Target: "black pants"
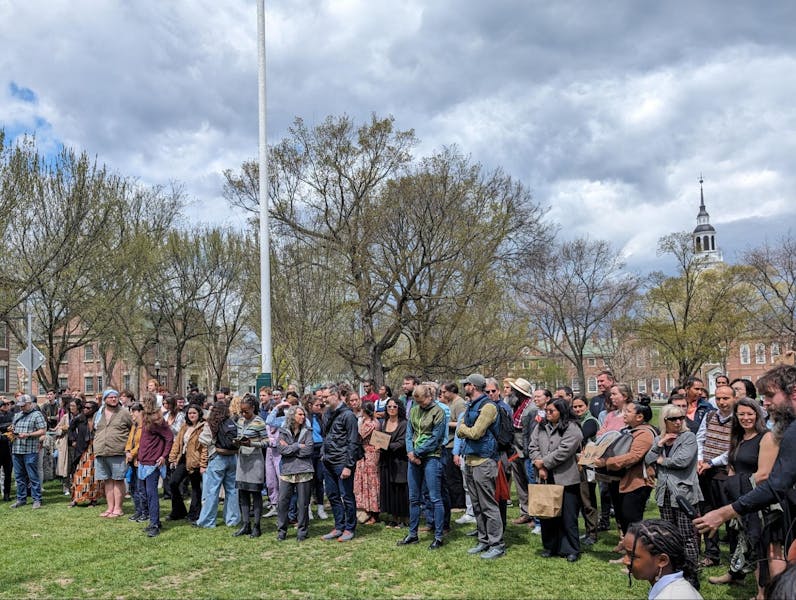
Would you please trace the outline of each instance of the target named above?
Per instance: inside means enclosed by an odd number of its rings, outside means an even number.
[[[202,476],[198,468],[193,473],[189,473],[184,462],[180,462],[173,471],[170,478],[171,504],[171,511],[170,515],[172,519],[181,519],[187,516],[189,520],[194,521],[198,519],[201,511],[201,486]],[[187,478],[190,482],[191,486],[191,497],[190,508],[186,511],[180,487]]]
[[[451,508],[462,509],[466,508],[466,504],[462,469],[453,462],[452,458],[449,454],[449,460],[444,464],[445,478]]]
[[[543,548],[555,556],[566,556],[572,554],[580,554],[580,543],[578,525],[578,517],[580,509],[580,483],[564,487],[562,511],[558,517],[541,520],[541,532]],[[552,482],[552,476],[548,481]]]
[[[2,490],[4,498],[10,496],[12,473],[12,455],[7,443],[3,442],[0,448],[0,466],[3,470],[3,486]]]
[[[324,499],[324,490],[325,468],[321,459],[321,444],[315,444],[313,447],[313,456],[312,456],[314,472],[313,487],[313,493],[315,500],[317,506],[322,507]]]
[[[726,476],[726,470],[713,468],[704,472],[699,478],[699,483],[705,500],[701,504],[701,510],[703,514],[730,503],[725,491],[724,484]],[[704,534],[704,556],[717,562],[720,558],[719,537],[717,529],[712,535]],[[737,543],[737,533],[735,529],[726,528],[730,549],[730,555],[734,553]]]
[[[238,489],[239,503],[241,514],[241,521],[244,526],[248,524],[252,517],[254,526],[259,527],[262,515],[262,495],[261,491],[251,491]]]
[[[612,498],[610,492],[610,483],[603,481],[599,481],[600,503],[600,510],[598,528],[610,529]]]
[[[615,515],[623,535],[627,530],[628,526],[633,523],[643,520],[644,511],[651,489],[645,485],[630,492],[624,493],[620,493],[619,488],[619,481],[609,483],[609,488],[611,495],[611,500],[614,506]]]

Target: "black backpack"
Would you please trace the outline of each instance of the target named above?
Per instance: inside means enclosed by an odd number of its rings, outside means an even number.
[[[496,438],[498,449],[501,452],[505,452],[511,455],[514,453],[514,429],[512,417],[498,403],[494,403],[497,410],[496,429],[494,433]]]
[[[234,441],[237,436],[237,426],[231,418],[227,418],[220,424],[216,438],[216,446],[226,450],[237,450],[237,446],[235,445]]]

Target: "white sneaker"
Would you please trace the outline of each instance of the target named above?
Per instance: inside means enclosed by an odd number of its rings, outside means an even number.
[[[533,528],[532,533],[532,534],[537,535],[541,535],[541,529],[540,525],[537,525]]]
[[[264,518],[270,518],[276,516],[278,511],[275,507],[273,507],[264,515]]]
[[[309,520],[313,520],[314,516],[312,511],[311,506],[308,506],[308,518]]]
[[[328,519],[328,516],[324,509],[323,505],[318,505],[317,510],[317,515],[319,519],[324,520]]]
[[[465,524],[472,524],[476,522],[476,520],[474,516],[466,514],[463,515],[463,516],[455,520],[455,523],[462,525]]]

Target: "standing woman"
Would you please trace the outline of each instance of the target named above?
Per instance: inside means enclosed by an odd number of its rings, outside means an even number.
[[[134,504],[134,513],[129,518],[130,521],[141,522],[148,520],[148,507],[146,497],[146,491],[144,486],[144,482],[138,480],[138,455],[143,422],[143,408],[142,404],[138,402],[134,402],[130,408],[133,423],[130,431],[125,449],[126,462],[131,468],[130,490]]]
[[[538,474],[538,480],[564,486],[564,492],[561,515],[550,519],[542,519],[541,530],[543,548],[542,557],[565,556],[569,562],[577,561],[580,554],[580,543],[578,529],[578,516],[580,505],[580,476],[576,455],[580,451],[583,435],[577,419],[571,412],[566,400],[557,398],[547,402],[545,409],[545,419],[533,430],[529,447],[529,458]]]
[[[622,429],[626,426],[624,418],[624,408],[628,403],[633,401],[633,396],[630,387],[624,383],[615,383],[610,389],[610,406],[606,412],[604,419],[600,420],[602,424],[596,435],[601,435],[606,432],[611,431],[618,431]]]
[[[165,520],[180,520],[187,517],[190,521],[195,521],[199,516],[201,508],[201,485],[202,475],[200,471],[201,465],[207,463],[207,448],[199,443],[199,437],[204,425],[203,411],[200,406],[191,404],[186,412],[185,421],[176,438],[169,456],[172,473],[170,480],[171,492],[171,511]],[[190,508],[186,511],[180,487],[186,477],[191,483],[191,499]]]
[[[734,501],[753,489],[753,484],[758,485],[768,477],[778,454],[778,448],[773,439],[773,435],[767,428],[764,414],[758,402],[745,396],[735,404],[728,461],[730,476],[724,484],[729,500]],[[746,539],[751,556],[756,559],[756,575],[758,587],[758,598],[763,598],[763,590],[770,578],[769,565],[767,559],[771,539],[778,541],[784,540],[781,517],[776,523],[762,523],[758,512],[753,512],[741,517],[742,528],[741,533]],[[731,560],[731,569],[726,574],[709,578],[710,584],[725,584],[743,581],[745,574],[742,569],[736,570],[732,567],[736,560]]]
[[[585,537],[581,539],[584,545],[593,545],[597,540],[599,514],[597,510],[596,485],[593,469],[581,468],[580,473],[580,491],[581,511],[584,517]],[[600,426],[599,421],[590,413],[588,401],[583,395],[579,394],[573,397],[572,406],[572,412],[578,419],[583,435],[582,448],[587,442],[596,440],[596,434]]]
[[[626,532],[629,524],[642,520],[644,511],[651,489],[646,474],[644,459],[652,447],[655,437],[654,430],[647,424],[653,415],[648,404],[638,401],[626,404],[624,408],[624,421],[632,436],[632,441],[627,453],[613,457],[595,459],[595,467],[606,467],[609,473],[612,471],[617,472],[618,481],[612,481],[609,485],[611,498],[622,535]],[[616,552],[623,552],[622,540],[615,549]]]
[[[387,450],[382,450],[379,462],[380,478],[380,508],[389,515],[388,527],[398,527],[407,525],[409,514],[409,501],[407,476],[408,466],[408,460],[406,450],[406,418],[404,406],[395,399],[390,398],[386,405],[386,411],[387,417],[384,423],[384,432],[390,435],[390,440]]]
[[[68,433],[71,421],[80,414],[80,409],[77,400],[68,396],[63,397],[64,405],[64,411],[55,429],[56,435],[56,441],[55,446],[58,452],[58,458],[55,471],[55,475],[61,478],[63,483],[64,495],[71,496],[70,467],[74,460],[74,453],[69,442]]]
[[[313,433],[307,422],[305,408],[295,405],[287,409],[283,424],[279,429],[279,437],[277,449],[281,455],[279,496],[277,522],[277,538],[280,542],[286,539],[289,520],[290,503],[293,496],[297,496],[297,541],[304,541],[308,535],[309,503],[312,490],[312,482],[314,474],[313,459]]]
[[[159,535],[162,526],[160,520],[160,510],[158,494],[158,483],[160,478],[166,478],[166,464],[173,444],[174,438],[171,428],[165,420],[162,412],[156,405],[156,398],[149,393],[144,396],[142,403],[144,407],[142,431],[138,456],[138,481],[144,483],[149,517],[149,525],[144,531],[149,538]]]
[[[172,430],[172,434],[175,439],[185,423],[185,416],[178,406],[176,396],[172,395],[168,395],[163,398],[162,403],[165,421]],[[166,476],[163,480],[163,499],[172,499],[171,486],[173,468],[170,464],[166,464]]]
[[[236,422],[237,428],[238,458],[235,485],[237,489],[242,520],[242,527],[232,535],[239,536],[246,534],[253,538],[261,536],[262,500],[262,491],[264,482],[265,466],[262,448],[267,442],[266,424],[257,413],[257,400],[253,395],[248,393],[241,398],[239,406],[240,414]],[[253,526],[250,522],[250,514],[253,518]]]
[[[323,446],[324,435],[323,424],[324,403],[322,399],[319,395],[315,395],[311,399],[307,410],[305,410],[308,425],[312,431],[313,437],[313,452],[312,459],[314,470],[313,489],[313,493],[315,497],[318,518],[324,520],[328,518],[323,505],[324,499],[324,486],[325,470],[321,457],[321,450]]]
[[[386,412],[386,406],[388,402],[392,397],[392,392],[391,387],[385,384],[380,386],[378,392],[379,399],[375,402],[374,409],[374,417],[382,421],[388,416]]]
[[[362,407],[363,419],[359,426],[359,434],[362,440],[365,456],[358,461],[355,471],[354,480],[354,495],[356,499],[358,509],[368,512],[368,518],[363,524],[372,525],[378,521],[380,511],[379,502],[380,493],[379,460],[380,450],[370,443],[372,433],[381,429],[379,421],[374,417],[374,405],[370,402],[365,402]]]
[[[699,552],[698,534],[694,527],[691,519],[678,505],[675,497],[680,496],[696,507],[703,498],[697,475],[697,436],[687,428],[685,410],[672,404],[662,406],[660,416],[660,426],[661,432],[646,455],[645,462],[649,467],[647,474],[650,480],[656,477],[656,501],[660,511],[661,518],[674,524],[682,536],[686,556],[693,564],[697,564]]]
[[[94,417],[98,410],[99,406],[93,399],[83,403],[82,413],[72,420],[69,431],[69,442],[74,452],[74,462],[71,467],[72,477],[72,499],[70,506],[85,504],[96,507],[98,498],[104,495],[104,483],[95,479],[95,459],[93,447],[94,427]]]

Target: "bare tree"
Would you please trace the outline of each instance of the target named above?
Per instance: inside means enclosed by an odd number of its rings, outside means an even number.
[[[532,328],[550,348],[564,356],[575,367],[581,388],[585,389],[584,355],[588,344],[606,333],[612,321],[628,310],[634,299],[638,284],[637,278],[623,270],[624,265],[618,254],[607,241],[580,238],[570,242],[560,242],[549,246],[546,258],[529,263],[517,285],[518,296],[527,313]]]

